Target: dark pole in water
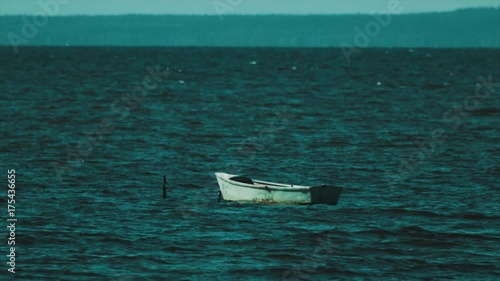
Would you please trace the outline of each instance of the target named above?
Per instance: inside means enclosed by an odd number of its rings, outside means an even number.
[[[220,203],[221,197],[222,195],[220,189],[218,192],[218,203]]]
[[[166,187],[166,177],[167,176],[163,175],[163,198],[164,200],[167,196]]]

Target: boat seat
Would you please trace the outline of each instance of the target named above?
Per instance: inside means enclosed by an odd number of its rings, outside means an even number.
[[[231,177],[230,180],[231,180],[243,183],[250,184],[254,184],[254,183],[250,178],[242,176],[234,176],[236,177]]]

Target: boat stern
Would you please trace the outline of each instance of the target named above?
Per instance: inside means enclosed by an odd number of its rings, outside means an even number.
[[[343,189],[344,188],[340,187],[329,185],[322,185],[318,186],[313,186],[310,188],[311,196],[311,204],[331,204],[336,205],[338,202],[341,193],[342,193]]]

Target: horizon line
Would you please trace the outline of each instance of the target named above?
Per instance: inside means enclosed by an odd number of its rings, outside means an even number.
[[[229,16],[361,16],[382,15],[391,14],[389,13],[366,13],[362,12],[360,13],[311,13],[307,14],[289,13],[268,13],[252,14],[230,13],[225,13],[224,17]],[[221,16],[217,14],[207,14],[195,13],[191,14],[175,13],[165,13],[161,14],[153,13],[126,13],[122,14],[78,14],[56,15],[48,15],[52,18],[57,17],[75,17],[79,16],[81,17],[85,16],[92,17],[107,16],[111,17],[116,16],[196,16],[219,17]],[[454,13],[455,12],[470,10],[500,10],[500,5],[496,7],[493,6],[489,7],[474,7],[451,9],[453,10],[434,11],[401,13],[393,14],[394,16],[403,15],[413,15]],[[0,14],[0,17],[11,17],[34,16],[36,14]]]

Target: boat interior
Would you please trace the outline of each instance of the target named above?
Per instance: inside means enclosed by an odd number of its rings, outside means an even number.
[[[267,186],[283,186],[281,187],[288,186],[293,187],[293,185],[285,184],[274,183],[261,181],[255,181],[247,177],[243,176],[235,176],[228,179],[235,181],[247,184],[255,184]]]
[[[236,177],[231,177],[230,180],[231,180],[243,183],[250,184],[254,184],[254,182],[250,178],[242,176],[234,176]]]

